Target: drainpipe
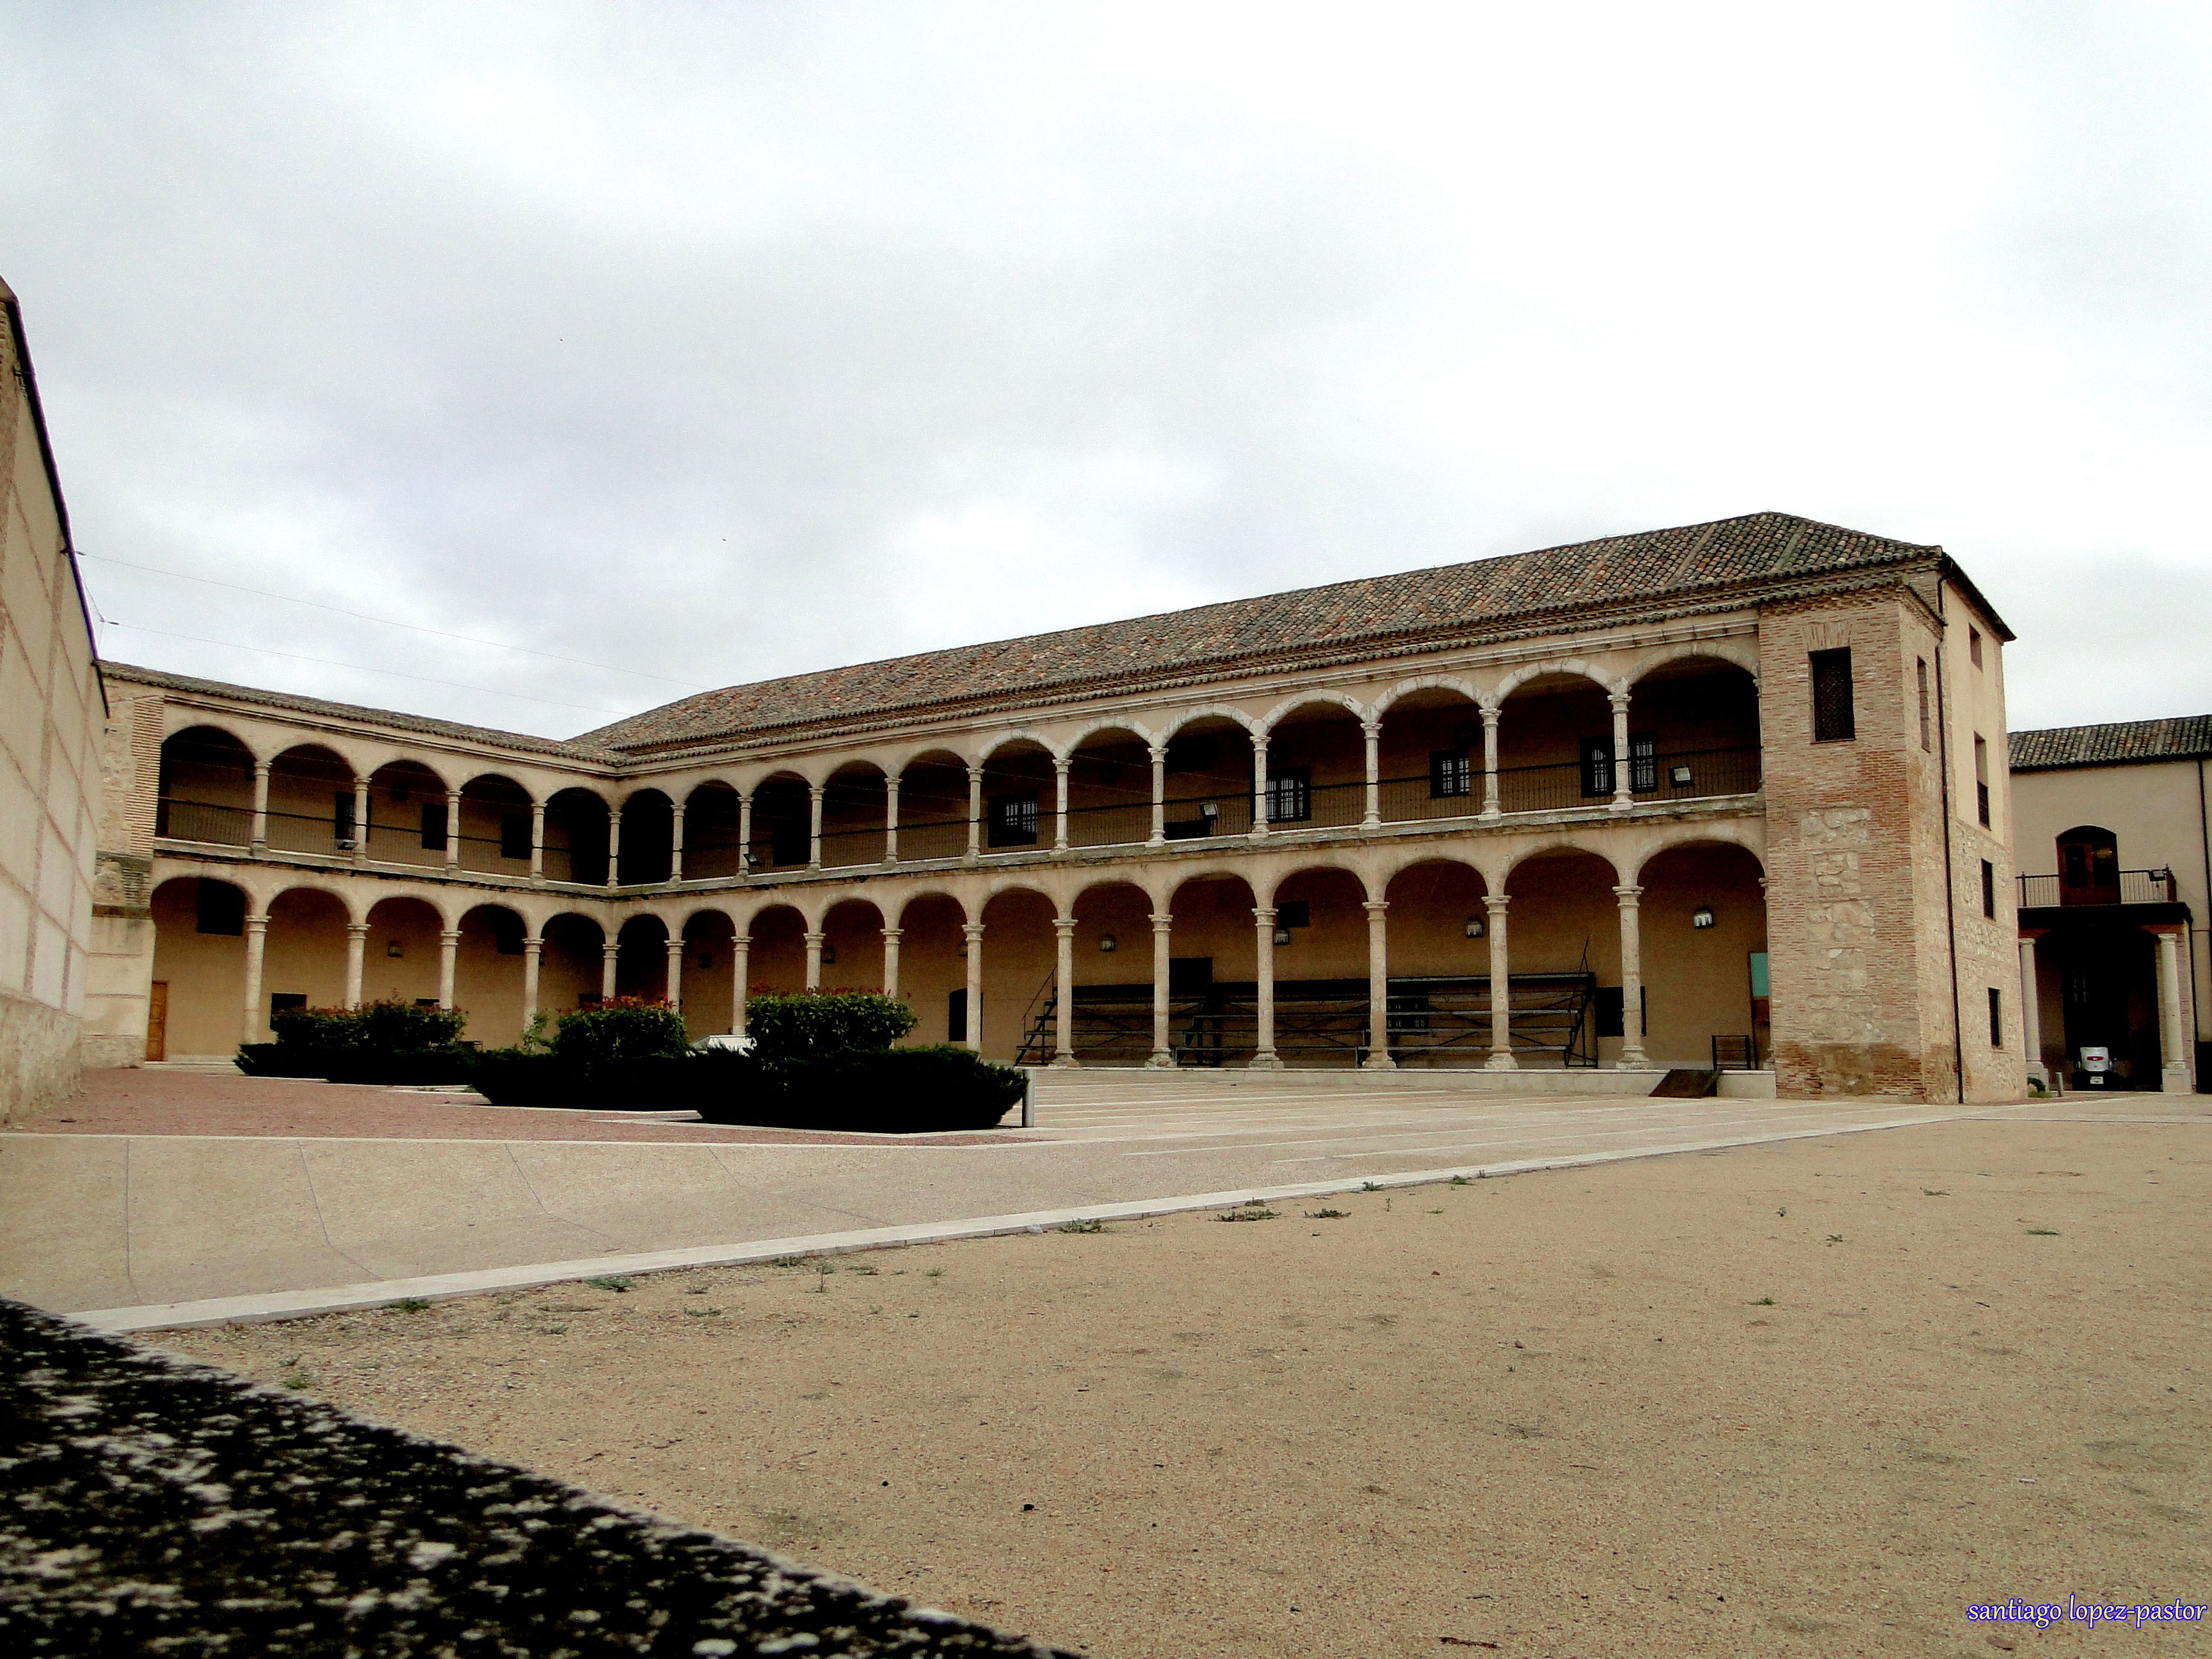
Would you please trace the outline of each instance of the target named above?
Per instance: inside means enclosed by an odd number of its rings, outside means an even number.
[[[1951,798],[1952,780],[1948,744],[1949,731],[1945,687],[1945,648],[1948,643],[1948,586],[1939,579],[1937,595],[1939,632],[1934,653],[1935,658],[1943,842],[1947,930],[1954,1033],[1954,1066],[1960,1103],[1965,1104],[1965,1082],[1963,1054],[1964,1031],[1959,991]]]

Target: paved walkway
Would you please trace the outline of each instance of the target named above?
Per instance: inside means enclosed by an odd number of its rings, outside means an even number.
[[[2000,1109],[1866,1103],[1502,1097],[1437,1083],[1171,1075],[1046,1077],[1036,1128],[923,1139],[797,1135],[590,1113],[514,1112],[429,1095],[277,1080],[120,1073],[94,1075],[83,1097],[52,1119],[0,1139],[0,1292],[125,1328],[344,1305],[629,1270],[1016,1230],[1086,1215],[1126,1215],[1471,1173],[1698,1150],[2011,1111],[2057,1112],[2076,1103]]]

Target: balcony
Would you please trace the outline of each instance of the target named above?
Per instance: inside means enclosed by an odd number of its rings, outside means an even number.
[[[2058,873],[2018,876],[2021,909],[2060,907],[2109,906],[2129,904],[2171,904],[2179,902],[2178,885],[2170,868],[2118,871],[2117,883],[2086,882],[2069,888]]]

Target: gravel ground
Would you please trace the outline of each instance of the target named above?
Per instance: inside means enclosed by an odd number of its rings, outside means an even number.
[[[1109,1656],[1437,1654],[1467,1647],[1518,1655],[1983,1655],[2014,1644],[2045,1653],[2200,1650],[2203,1625],[2085,1632],[1969,1622],[1968,1605],[2008,1599],[2212,1600],[2205,1515],[2212,1126],[2200,1115],[2163,1121],[1969,1121],[1279,1206],[1273,1218],[1228,1223],[1204,1215],[754,1268],[696,1272],[167,1337],[183,1351],[975,1617]]]

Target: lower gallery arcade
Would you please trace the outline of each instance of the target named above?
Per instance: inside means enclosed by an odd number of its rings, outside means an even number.
[[[1002,1063],[1146,1066],[1567,1067],[1765,1063],[1765,909],[1759,817],[1717,816],[1699,821],[1538,827],[1375,848],[1283,847],[1228,855],[1218,847],[1163,857],[779,879],[604,900],[531,888],[161,853],[152,871],[155,988],[148,1057],[227,1054],[238,1041],[264,1041],[272,1010],[398,998],[465,1010],[467,1039],[489,1048],[514,1042],[534,1012],[558,1014],[612,995],[665,998],[680,1007],[694,1037],[742,1030],[744,994],[813,988],[882,990],[908,999],[919,1018],[911,1042],[966,1043]]]

